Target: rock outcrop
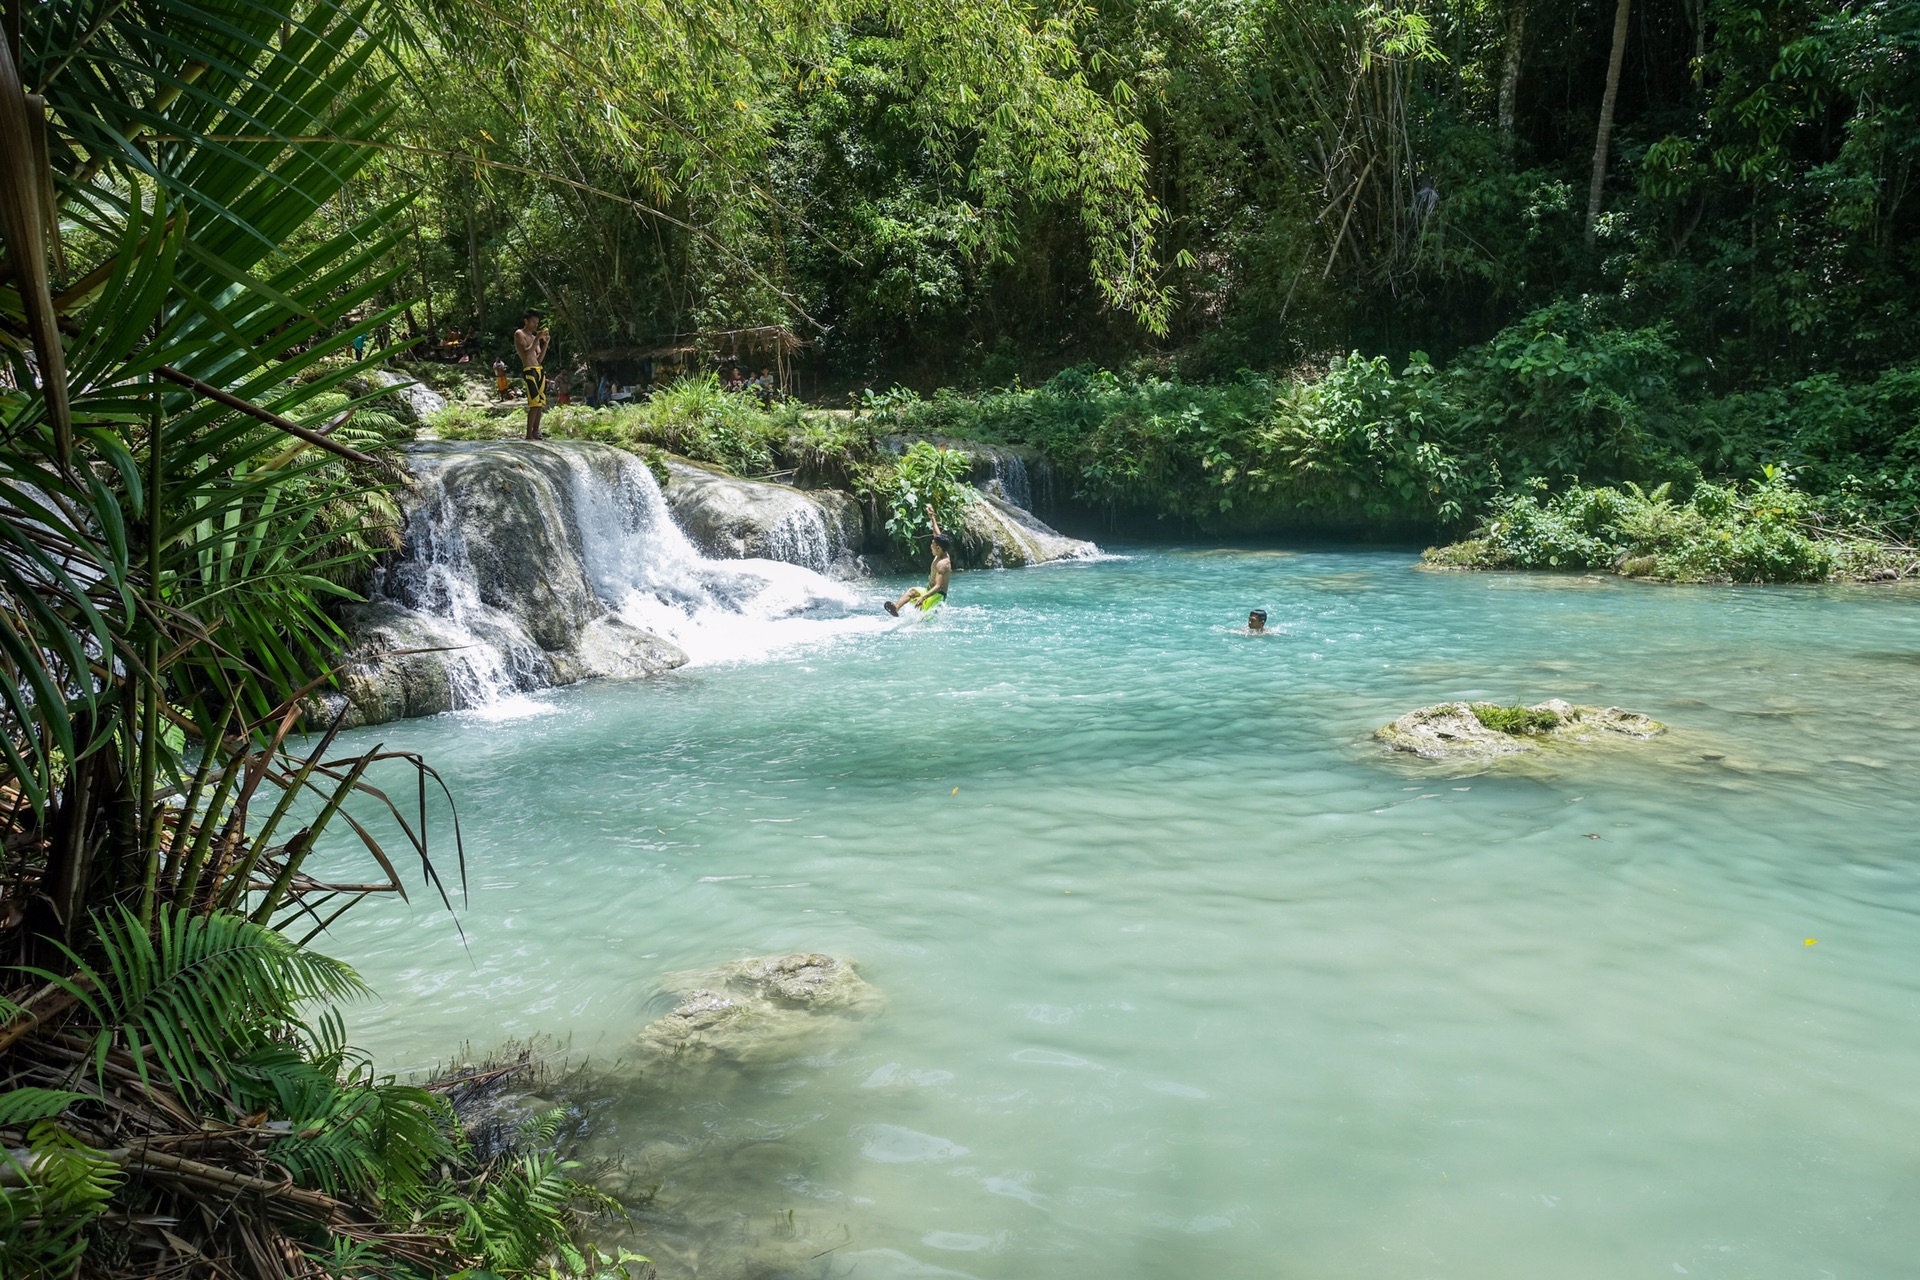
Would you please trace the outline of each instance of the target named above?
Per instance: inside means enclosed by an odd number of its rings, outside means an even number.
[[[1017,568],[1067,559],[1086,559],[1099,555],[1099,548],[1091,542],[1062,535],[1022,507],[1004,499],[992,486],[979,490],[977,498],[969,504],[962,528],[958,532],[963,565],[980,568]]]
[[[870,519],[859,501],[837,490],[802,490],[784,484],[742,479],[683,458],[667,458],[667,504],[691,540],[707,555],[723,559],[762,558],[797,564],[842,579],[905,567],[891,561],[884,526]],[[974,458],[976,496],[957,534],[956,561],[962,568],[1014,568],[1099,555],[1096,544],[1060,534],[1034,515],[1019,498],[1031,493],[1029,477],[1018,453],[996,448],[991,458]]]
[[[386,601],[346,606],[341,623],[356,641],[341,672],[339,692],[320,695],[320,702],[328,718],[343,708],[347,709],[346,727],[438,714],[455,708],[455,697],[443,652],[447,638],[428,618]]]
[[[682,1066],[773,1063],[818,1050],[824,1041],[846,1034],[853,1024],[877,1011],[881,1001],[875,989],[858,976],[851,962],[815,952],[739,960],[711,970],[676,973],[664,979],[663,989],[680,997],[673,1010],[643,1028],[635,1047],[643,1060]]]
[[[836,581],[901,566],[888,556],[884,529],[874,527],[861,503],[845,493],[746,480],[679,458],[666,458],[666,490],[637,455],[613,446],[584,441],[427,442],[408,448],[409,486],[396,496],[403,524],[400,549],[372,577],[367,604],[347,606],[340,617],[349,638],[339,690],[318,695],[314,711],[328,718],[344,710],[347,727],[486,705],[503,697],[590,679],[647,677],[684,665],[702,637],[728,633],[728,614],[763,624],[793,618],[837,618],[866,603]],[[956,535],[961,567],[1017,567],[1098,554],[1095,545],[1055,532],[1008,495],[1029,483],[1010,452],[989,475]]]
[[[398,496],[404,522],[403,547],[375,577],[371,603],[343,609],[342,621],[350,639],[339,691],[320,695],[318,710],[330,717],[344,708],[348,726],[486,705],[504,696],[595,678],[651,676],[684,664],[689,657],[674,641],[648,628],[736,613],[760,621],[809,610],[846,611],[856,602],[842,587],[797,568],[717,562],[699,554],[675,522],[652,475],[637,456],[611,446],[581,441],[420,443],[407,450],[412,484]]]
[[[1611,707],[1576,705],[1557,698],[1525,708],[1505,707],[1490,703],[1451,702],[1415,709],[1376,731],[1374,737],[1393,749],[1429,758],[1489,758],[1535,751],[1549,745],[1649,739],[1665,732],[1667,726],[1642,714]]]
[[[858,557],[866,537],[859,503],[847,494],[832,490],[809,491],[774,483],[746,480],[685,459],[666,459],[669,478],[665,491],[668,506],[687,537],[706,555],[720,559],[764,558],[795,564],[842,579],[862,575]]]

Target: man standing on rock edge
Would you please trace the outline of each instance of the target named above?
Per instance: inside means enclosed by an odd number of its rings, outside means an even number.
[[[541,325],[538,311],[528,310],[523,319],[523,326],[512,335],[516,351],[523,365],[522,378],[525,386],[527,415],[526,440],[533,441],[541,440],[540,425],[546,403],[546,381],[542,364],[551,342],[550,331]]]

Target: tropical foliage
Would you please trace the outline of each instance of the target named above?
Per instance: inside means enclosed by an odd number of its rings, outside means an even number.
[[[1853,576],[1906,576],[1920,557],[1909,547],[1861,529],[1835,528],[1781,470],[1773,469],[1756,485],[1701,483],[1684,502],[1675,500],[1667,483],[1647,492],[1630,482],[1620,487],[1573,487],[1551,494],[1542,481],[1500,500],[1467,539],[1427,554],[1429,562],[1444,567],[1602,570],[1669,581],[1774,582],[1820,581],[1841,569]]]
[[[334,728],[301,725],[304,696],[326,681],[338,632],[327,611],[370,558],[395,423],[363,410],[343,322],[352,313],[384,320],[375,298],[392,284],[399,205],[329,219],[392,109],[368,9],[293,0],[107,0],[56,6],[11,6],[0,61],[6,287],[0,297],[0,757],[0,948],[0,1269],[10,1276],[205,1274],[304,1277],[350,1254],[387,1275],[430,1274],[499,1258],[510,1271],[598,1265],[564,1241],[583,1193],[539,1146],[476,1162],[446,1096],[379,1077],[347,1046],[335,1003],[362,990],[353,972],[305,944],[367,893],[406,891],[398,869],[362,819],[382,807],[444,902],[424,828],[432,771],[419,759],[377,749],[334,759]],[[543,1188],[510,1230],[449,1208],[517,1177]],[[308,860],[337,827],[356,838],[373,870],[345,882],[313,876]],[[392,765],[412,770],[412,817],[385,790]]]
[[[944,530],[959,529],[973,492],[967,483],[971,458],[960,450],[919,439],[908,446],[899,457],[885,491],[887,535],[897,549],[910,557],[920,551],[934,529],[936,519]]]
[[[895,382],[983,395],[969,428],[1047,447],[1093,508],[1227,527],[1334,519],[1430,526],[1470,520],[1528,477],[1642,484],[1754,479],[1766,464],[1790,466],[1807,492],[1851,521],[1913,525],[1914,276],[1917,6],[1704,0],[1670,9],[1622,8],[1568,0],[1303,6],[1268,0],[1169,0],[1021,10],[996,3],[665,6],[623,0],[581,18],[572,7],[446,7],[395,57],[409,92],[390,147],[347,188],[357,208],[407,190],[409,307],[391,328],[397,339],[455,321],[499,350],[518,306],[533,299],[557,312],[563,358],[622,358],[673,338],[714,354],[735,327],[785,322],[812,341],[802,384],[818,403]]]

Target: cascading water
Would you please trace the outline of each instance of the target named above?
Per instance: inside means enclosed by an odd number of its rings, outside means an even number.
[[[513,693],[554,684],[551,661],[509,612],[483,601],[467,541],[471,527],[440,473],[423,469],[415,459],[417,502],[408,509],[401,557],[382,577],[376,599],[386,598],[417,614],[420,628],[445,646],[441,657],[457,707],[474,708],[496,703]]]
[[[992,472],[991,479],[980,487],[1010,504],[1023,509],[1031,509],[1033,505],[1033,492],[1025,462],[1017,453],[995,449],[989,455]]]
[[[673,641],[694,664],[753,657],[840,631],[877,629],[882,622],[868,614],[852,615],[862,597],[808,565],[827,566],[831,556],[825,523],[813,507],[797,508],[774,532],[792,541],[799,564],[782,559],[713,560],[702,555],[674,522],[653,474],[636,457],[607,449],[614,475],[597,473],[580,452],[569,452],[573,498],[586,568],[598,596],[627,624]]]
[[[394,394],[406,404],[417,420],[424,422],[433,415],[447,408],[449,403],[444,396],[416,380],[391,370],[376,370],[373,378],[382,385],[394,388]]]
[[[833,562],[832,540],[824,515],[818,507],[809,503],[796,506],[767,531],[769,558],[791,564],[799,565],[820,573],[829,572]]]
[[[380,603],[401,608],[411,648],[439,648],[456,708],[495,707],[533,690],[596,675],[626,675],[678,665],[749,658],[840,630],[876,627],[855,593],[804,565],[763,560],[715,561],[698,553],[672,519],[655,478],[640,460],[620,450],[584,442],[417,445],[408,456],[416,482],[408,501],[403,553],[382,579]],[[797,527],[787,532],[798,558],[824,565],[828,557],[827,529]]]

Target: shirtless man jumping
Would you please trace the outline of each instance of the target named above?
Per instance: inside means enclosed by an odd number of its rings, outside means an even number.
[[[950,555],[952,538],[941,529],[933,507],[929,503],[925,508],[933,525],[933,533],[931,550],[933,559],[927,588],[912,587],[898,601],[888,601],[883,605],[890,614],[898,616],[900,609],[911,603],[918,602],[923,612],[931,611],[943,602],[948,591],[952,565]]]
[[[543,365],[551,340],[550,331],[540,325],[540,314],[530,309],[523,318],[523,326],[513,334],[514,346],[523,366],[522,377],[526,394],[526,440],[533,441],[541,439],[540,424],[546,404],[547,388]]]

